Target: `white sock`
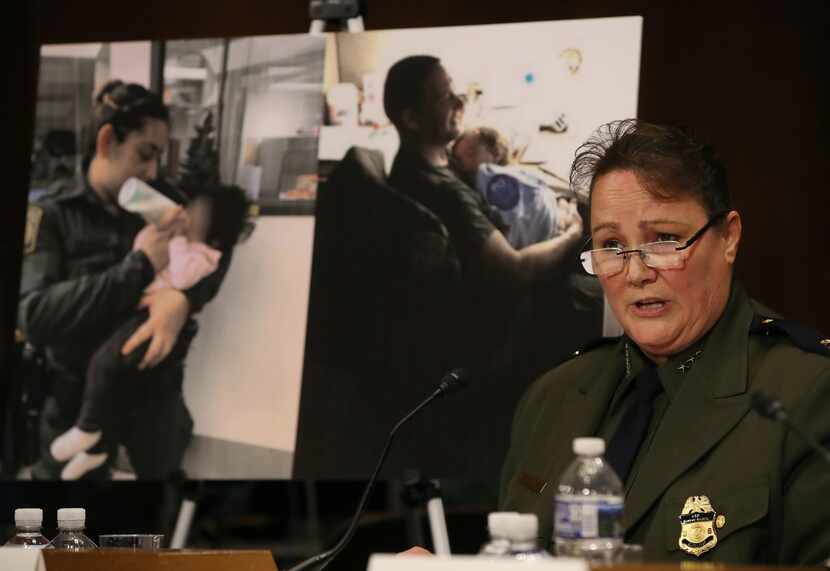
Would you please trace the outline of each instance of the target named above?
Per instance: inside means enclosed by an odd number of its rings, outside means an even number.
[[[86,452],[80,452],[74,456],[64,468],[61,473],[61,480],[77,480],[88,472],[97,468],[105,462],[108,456],[108,453],[90,454]]]
[[[100,440],[102,433],[100,430],[96,432],[87,432],[82,430],[75,425],[67,431],[53,440],[50,446],[51,455],[59,462],[64,462],[75,456],[79,453],[88,450]]]

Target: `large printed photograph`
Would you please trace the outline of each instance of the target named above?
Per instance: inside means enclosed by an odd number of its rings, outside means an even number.
[[[522,393],[534,379],[590,340],[616,332],[606,316],[600,284],[581,270],[577,255],[588,236],[587,190],[569,185],[569,168],[576,149],[600,124],[636,115],[640,56],[641,18],[640,17],[336,34],[327,39],[325,74],[325,115],[319,142],[320,175],[305,360],[294,473],[296,478],[359,478],[371,473],[391,427],[433,391],[447,371],[460,367],[469,371],[470,387],[427,408],[403,430],[381,474],[399,479],[415,468],[428,477],[464,476],[494,482],[506,451],[512,413]]]
[[[575,150],[599,124],[637,114],[641,18],[608,19],[310,35],[58,45],[42,47],[17,334],[21,365],[12,377],[3,448],[5,477],[24,479],[360,479],[370,475],[391,427],[434,389],[448,370],[467,369],[470,386],[426,409],[403,430],[387,461],[384,478],[410,477],[412,468],[429,477],[462,476],[494,482],[506,452],[513,409],[531,381],[582,345],[616,331],[595,278],[582,273],[577,255],[588,234],[586,189],[570,187],[568,170]]]
[[[32,154],[32,168],[16,336],[21,364],[12,377],[3,451],[6,477],[24,479],[265,479],[290,477],[295,443],[310,274],[317,175],[317,141],[322,119],[325,39],[321,36],[295,35],[42,46]]]

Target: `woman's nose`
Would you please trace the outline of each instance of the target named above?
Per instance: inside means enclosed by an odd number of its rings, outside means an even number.
[[[656,279],[656,271],[652,268],[646,265],[639,251],[635,251],[626,255],[627,267],[623,269],[626,273],[626,278],[630,284],[640,286]]]

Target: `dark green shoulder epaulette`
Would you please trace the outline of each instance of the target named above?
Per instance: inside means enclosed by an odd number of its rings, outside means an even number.
[[[32,201],[39,204],[44,205],[51,203],[57,203],[75,199],[79,197],[84,196],[86,187],[74,179],[67,178],[56,181],[49,185],[46,191]]]
[[[576,357],[601,346],[617,342],[621,339],[621,336],[614,336],[612,337],[601,337],[593,340],[587,343],[572,353],[572,357]]]
[[[830,338],[822,336],[810,328],[794,321],[756,314],[750,327],[750,334],[771,335],[786,335],[795,346],[805,351],[830,357]]]

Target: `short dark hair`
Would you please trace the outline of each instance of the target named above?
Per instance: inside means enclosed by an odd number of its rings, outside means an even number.
[[[246,239],[253,230],[254,224],[251,218],[251,203],[242,189],[237,186],[229,185],[216,185],[207,187],[195,194],[192,200],[207,200],[210,204],[210,218],[206,241],[210,245],[224,252],[231,250],[237,243]]]
[[[117,141],[123,142],[131,131],[139,131],[143,129],[148,119],[157,119],[169,124],[170,120],[169,110],[159,95],[148,90],[139,84],[125,83],[120,80],[112,80],[101,88],[95,98],[91,124],[88,134],[87,150],[84,162],[85,171],[95,154],[97,134],[104,125],[111,124]]]
[[[440,59],[427,55],[417,55],[404,58],[392,65],[387,74],[384,86],[384,111],[392,123],[398,128],[402,128],[402,116],[404,111],[416,107],[420,102],[423,95],[424,85],[436,66],[440,64]]]
[[[635,119],[625,119],[601,125],[589,139],[577,149],[570,175],[571,187],[575,190],[586,189],[591,192],[598,177],[614,171],[629,170],[634,172],[647,191],[658,197],[666,199],[684,195],[692,196],[698,199],[709,216],[732,208],[725,168],[715,154],[712,147],[695,141],[686,130],[678,127],[656,125]]]

